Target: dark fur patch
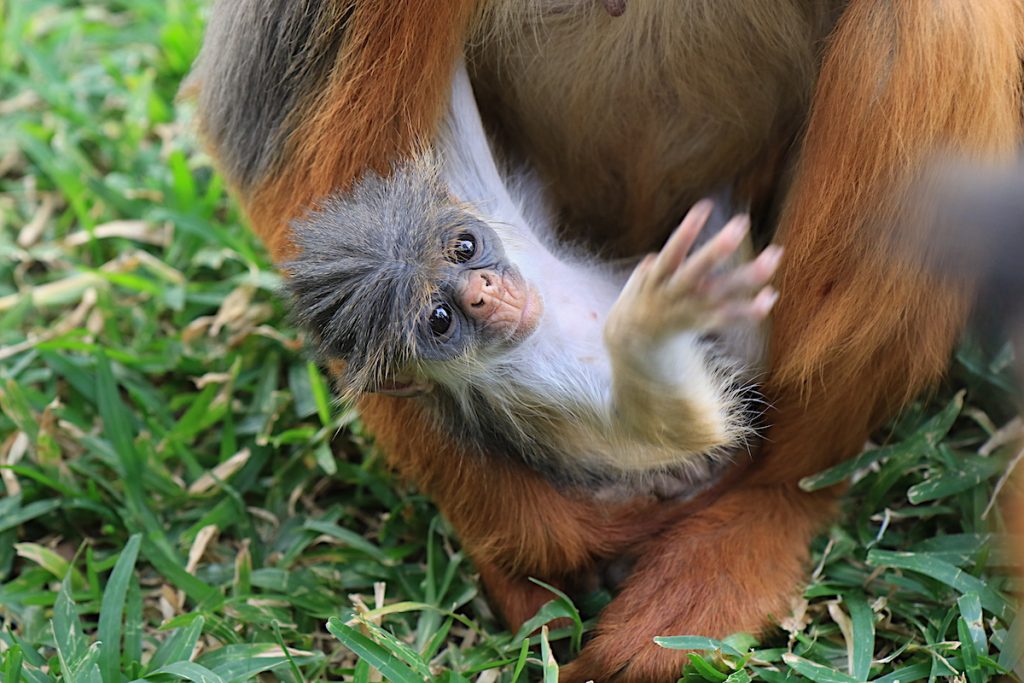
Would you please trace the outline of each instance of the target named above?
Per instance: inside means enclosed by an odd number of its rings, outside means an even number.
[[[207,29],[202,50],[190,78],[199,85],[198,103],[205,135],[232,181],[245,191],[274,168],[292,130],[295,111],[303,109],[304,101],[323,91],[344,39],[346,26],[354,7],[354,0],[339,10],[336,3],[323,0],[219,0],[215,7]]]
[[[438,422],[438,426],[459,443],[469,447],[472,452],[502,456],[518,462],[534,470],[560,488],[578,487],[589,490],[613,483],[621,478],[614,473],[590,466],[586,463],[568,463],[563,452],[552,442],[524,432],[504,413],[493,406],[489,396],[475,387],[468,387],[474,409],[474,415],[466,415],[446,387],[438,386],[424,401],[427,408]]]

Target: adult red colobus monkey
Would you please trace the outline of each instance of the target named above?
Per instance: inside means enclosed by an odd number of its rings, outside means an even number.
[[[369,168],[381,173],[430,142],[446,103],[453,65],[465,50],[485,118],[503,154],[534,165],[550,188],[568,235],[598,245],[608,254],[632,255],[656,249],[696,199],[731,183],[736,197],[754,207],[755,225],[786,246],[764,392],[774,406],[763,452],[698,507],[640,498],[612,505],[559,490],[531,469],[488,453],[467,452],[434,431],[413,402],[378,396],[361,401],[362,415],[397,469],[433,497],[476,562],[491,599],[515,626],[550,596],[526,577],[561,583],[585,573],[602,558],[635,552],[639,559],[578,659],[563,670],[566,680],[668,680],[677,673],[681,655],[652,643],[659,634],[758,631],[787,609],[802,580],[809,541],[832,516],[836,492],[802,493],[797,481],[859,451],[869,431],[943,371],[966,306],[962,296],[941,290],[921,267],[885,258],[886,238],[910,218],[902,209],[903,191],[937,150],[991,159],[1012,156],[1021,139],[1021,61],[1024,15],[1020,0],[681,0],[670,2],[571,0],[223,0],[217,4],[192,81],[204,136],[275,259],[294,255],[289,224],[334,191],[346,189]]]

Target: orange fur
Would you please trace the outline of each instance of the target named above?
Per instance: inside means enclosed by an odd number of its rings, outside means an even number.
[[[508,572],[497,566],[485,561],[474,559],[490,603],[507,622],[511,630],[516,631],[529,619],[533,617],[543,605],[555,598],[554,594],[545,588],[532,582],[522,574]],[[565,626],[572,625],[566,620]],[[561,590],[565,587],[555,585]]]
[[[655,636],[696,634],[720,638],[738,631],[757,633],[764,629],[768,620],[785,618],[791,612],[792,589],[803,581],[809,543],[824,520],[834,514],[835,502],[829,494],[803,495],[793,487],[739,486],[648,543],[621,593],[601,615],[596,635],[575,661],[562,669],[560,681],[571,683],[587,681],[671,681],[678,677],[684,657],[682,652],[660,648],[652,641]]]
[[[461,541],[476,561],[497,565],[507,572],[550,578],[565,576],[589,569],[596,559],[615,555],[641,538],[656,532],[678,514],[677,507],[660,505],[652,499],[615,505],[597,501],[587,496],[571,497],[562,494],[540,475],[514,462],[461,449],[430,428],[412,402],[375,395],[361,402],[362,415],[398,472],[415,483],[434,500],[459,533]]]
[[[912,229],[914,217],[900,210],[904,191],[936,152],[956,151],[982,157],[1012,158],[1021,136],[1021,41],[1024,37],[1019,7],[1012,3],[975,3],[968,0],[902,0],[898,3],[862,0],[851,3],[835,32],[819,81],[797,175],[783,214],[779,236],[787,251],[774,320],[771,372],[767,388],[778,408],[760,481],[792,481],[843,459],[860,447],[868,431],[930,383],[944,368],[965,311],[963,298],[926,275],[922,266],[892,260],[890,251],[898,232]],[[827,453],[811,446],[829,443]]]

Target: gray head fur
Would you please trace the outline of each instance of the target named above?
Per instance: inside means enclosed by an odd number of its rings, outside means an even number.
[[[374,391],[417,360],[417,332],[441,280],[450,267],[445,250],[454,230],[479,220],[453,202],[439,178],[436,160],[428,156],[395,167],[388,178],[369,171],[348,193],[330,196],[316,211],[292,224],[296,245],[302,253],[284,265],[295,318],[309,333],[324,357],[347,361],[344,382],[347,394]]]

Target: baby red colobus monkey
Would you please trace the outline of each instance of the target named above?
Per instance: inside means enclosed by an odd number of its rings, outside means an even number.
[[[434,149],[396,167],[388,178],[369,172],[349,192],[326,199],[316,211],[293,225],[300,255],[285,265],[296,320],[308,330],[324,357],[343,360],[345,393],[382,392],[418,400],[451,436],[482,451],[520,459],[560,484],[588,486],[645,482],[675,482],[669,496],[712,477],[722,456],[743,445],[751,431],[747,390],[760,362],[764,323],[778,295],[769,285],[782,253],[772,245],[753,260],[739,258],[749,247],[747,217],[735,217],[713,234],[703,229],[714,211],[710,200],[696,204],[658,254],[649,255],[632,269],[586,257],[553,238],[552,220],[544,211],[543,189],[531,173],[501,174],[488,143],[465,68],[460,64],[454,77],[449,111]]]

